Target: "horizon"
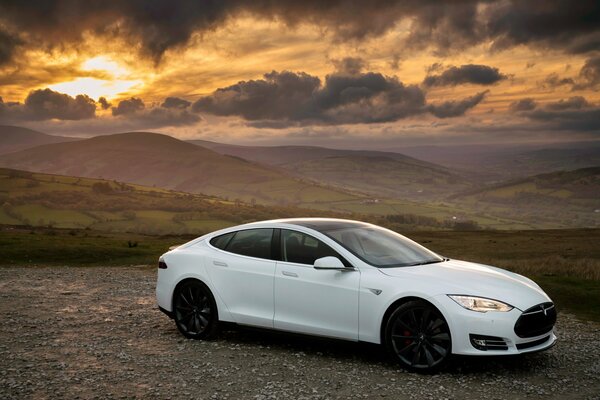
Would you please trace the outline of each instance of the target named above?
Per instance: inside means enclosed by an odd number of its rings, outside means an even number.
[[[600,34],[600,6],[594,1],[578,2],[578,7],[558,1],[535,4],[469,1],[450,5],[409,4],[394,2],[371,5],[341,1],[297,4],[292,2],[245,4],[226,1],[217,5],[178,3],[168,8],[157,4],[128,4],[82,5],[69,13],[65,1],[51,1],[23,7],[6,3],[0,6],[0,123],[26,127],[55,135],[84,137],[130,131],[148,131],[166,134],[185,140],[196,139],[243,145],[309,145],[353,149],[383,149],[425,146],[531,144],[598,141],[600,130],[600,49],[595,38]]]

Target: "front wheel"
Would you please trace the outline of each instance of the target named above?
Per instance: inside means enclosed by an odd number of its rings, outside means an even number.
[[[217,307],[213,296],[209,288],[202,282],[195,280],[188,280],[179,285],[174,294],[173,303],[174,317],[178,330],[185,336],[189,338],[207,340],[215,337],[217,333],[218,323]]]
[[[440,368],[447,360],[451,353],[451,337],[448,325],[441,313],[430,303],[420,300],[416,300],[402,304],[390,315],[385,328],[385,344],[389,352],[406,368],[417,371],[430,372]]]

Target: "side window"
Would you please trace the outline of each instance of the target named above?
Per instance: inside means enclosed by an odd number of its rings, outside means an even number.
[[[299,232],[288,230],[281,230],[282,258],[283,261],[304,264],[313,265],[315,260],[327,256],[333,256],[338,258],[346,265],[346,261],[334,250],[326,244],[319,240],[311,236]]]
[[[271,247],[273,233],[273,229],[251,229],[247,230],[237,231],[233,237],[226,246],[224,250],[236,254],[265,259],[272,259],[272,245]]]
[[[219,249],[224,250],[230,241],[233,236],[234,236],[235,232],[231,232],[223,235],[217,236],[211,239],[210,242],[213,246]]]

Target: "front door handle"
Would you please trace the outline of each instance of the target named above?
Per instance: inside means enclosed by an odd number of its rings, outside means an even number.
[[[298,276],[298,274],[291,272],[286,271],[282,271],[282,274],[286,276],[293,277],[297,278]]]
[[[228,267],[228,264],[224,262],[215,260],[214,259],[213,264],[216,266]]]

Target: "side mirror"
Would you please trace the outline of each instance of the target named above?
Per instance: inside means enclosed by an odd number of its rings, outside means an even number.
[[[346,268],[342,262],[336,257],[330,256],[326,256],[328,257],[323,257],[315,260],[314,264],[314,268],[320,270],[350,270],[350,268]]]

